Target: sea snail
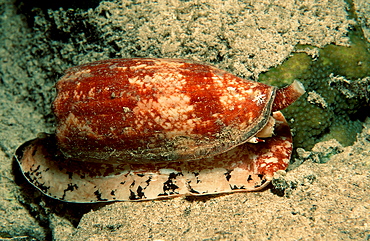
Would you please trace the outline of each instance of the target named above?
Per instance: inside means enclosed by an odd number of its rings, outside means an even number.
[[[292,138],[289,127],[280,110],[290,105],[304,93],[304,87],[297,81],[282,89],[238,77],[217,68],[187,60],[145,58],[113,59],[93,62],[68,69],[65,74],[57,83],[57,96],[53,103],[53,110],[57,120],[56,134],[47,134],[23,144],[15,154],[23,173],[29,182],[45,194],[53,198],[69,202],[85,202],[147,200],[183,195],[200,195],[259,190],[265,187],[271,180],[274,172],[287,169],[292,150]]]

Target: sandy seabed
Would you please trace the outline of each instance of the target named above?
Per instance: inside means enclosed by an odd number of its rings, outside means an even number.
[[[278,4],[273,1],[200,1],[194,4],[177,1],[161,1],[157,4],[142,2],[135,4],[128,1],[103,2],[87,12],[91,20],[91,25],[105,34],[101,42],[77,36],[79,43],[55,39],[55,35],[46,35],[48,29],[54,27],[45,21],[47,12],[64,34],[68,30],[62,20],[68,21],[71,11],[57,10],[34,11],[34,24],[30,23],[26,15],[20,13],[21,5],[9,0],[0,0],[1,20],[0,43],[0,105],[0,161],[1,165],[0,186],[0,240],[370,240],[370,118],[364,122],[364,128],[352,146],[344,147],[334,140],[317,144],[314,150],[302,154],[303,163],[287,173],[279,173],[274,181],[274,186],[264,191],[195,198],[182,197],[165,200],[138,202],[122,202],[92,205],[66,204],[44,197],[23,179],[12,157],[16,148],[24,142],[35,137],[40,132],[52,132],[54,128],[50,105],[55,92],[53,88],[56,80],[67,67],[97,59],[110,58],[115,50],[115,57],[179,57],[205,61],[244,77],[252,77],[277,65],[287,58],[297,44],[307,44],[318,47],[332,43],[344,46],[348,44],[347,31],[353,20],[348,20],[345,1],[323,1],[316,3],[309,1],[288,1]],[[369,38],[369,3],[365,0],[354,2],[365,37]],[[329,161],[319,164],[314,161],[327,156]],[[134,33],[121,32],[130,28]],[[235,39],[225,44],[224,39]],[[71,22],[71,27],[79,23]]]

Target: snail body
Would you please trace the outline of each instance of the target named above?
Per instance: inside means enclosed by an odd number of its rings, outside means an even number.
[[[57,129],[55,135],[50,135],[30,141],[20,147],[16,153],[23,172],[30,182],[47,195],[64,201],[75,202],[89,202],[123,200],[143,200],[182,195],[200,195],[241,191],[259,190],[267,185],[277,170],[285,170],[289,162],[292,149],[292,139],[289,128],[283,116],[279,111],[292,103],[304,93],[303,87],[298,81],[282,89],[249,80],[242,79],[220,69],[186,60],[138,58],[134,59],[115,59],[99,61],[70,68],[57,83],[57,96],[53,104],[53,110],[57,120]]]

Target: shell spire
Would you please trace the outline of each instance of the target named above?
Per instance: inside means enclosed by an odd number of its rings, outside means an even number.
[[[277,90],[275,99],[273,103],[272,110],[272,112],[278,111],[283,109],[287,107],[293,103],[301,96],[305,93],[305,89],[302,83],[294,79],[293,83],[283,88]]]

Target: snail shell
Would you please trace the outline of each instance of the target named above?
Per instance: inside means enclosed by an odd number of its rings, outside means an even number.
[[[68,69],[63,77],[57,83],[58,94],[54,102],[54,112],[58,120],[56,135],[58,146],[66,157],[74,159],[110,163],[147,163],[169,161],[184,161],[217,155],[252,139],[269,122],[277,88],[253,81],[242,79],[222,70],[206,65],[184,60],[162,59],[112,59],[87,64]]]
[[[53,104],[53,109],[57,119],[57,129],[55,135],[47,135],[25,143],[17,150],[16,157],[26,178],[43,193],[54,198],[70,202],[91,202],[125,200],[144,200],[183,195],[199,195],[258,190],[266,186],[276,170],[285,170],[288,165],[292,149],[292,139],[288,124],[279,110],[291,104],[305,92],[303,86],[296,81],[288,87],[281,89],[256,82],[242,79],[231,74],[213,67],[185,60],[161,59],[112,59],[87,64],[68,69],[57,85],[58,94]]]

